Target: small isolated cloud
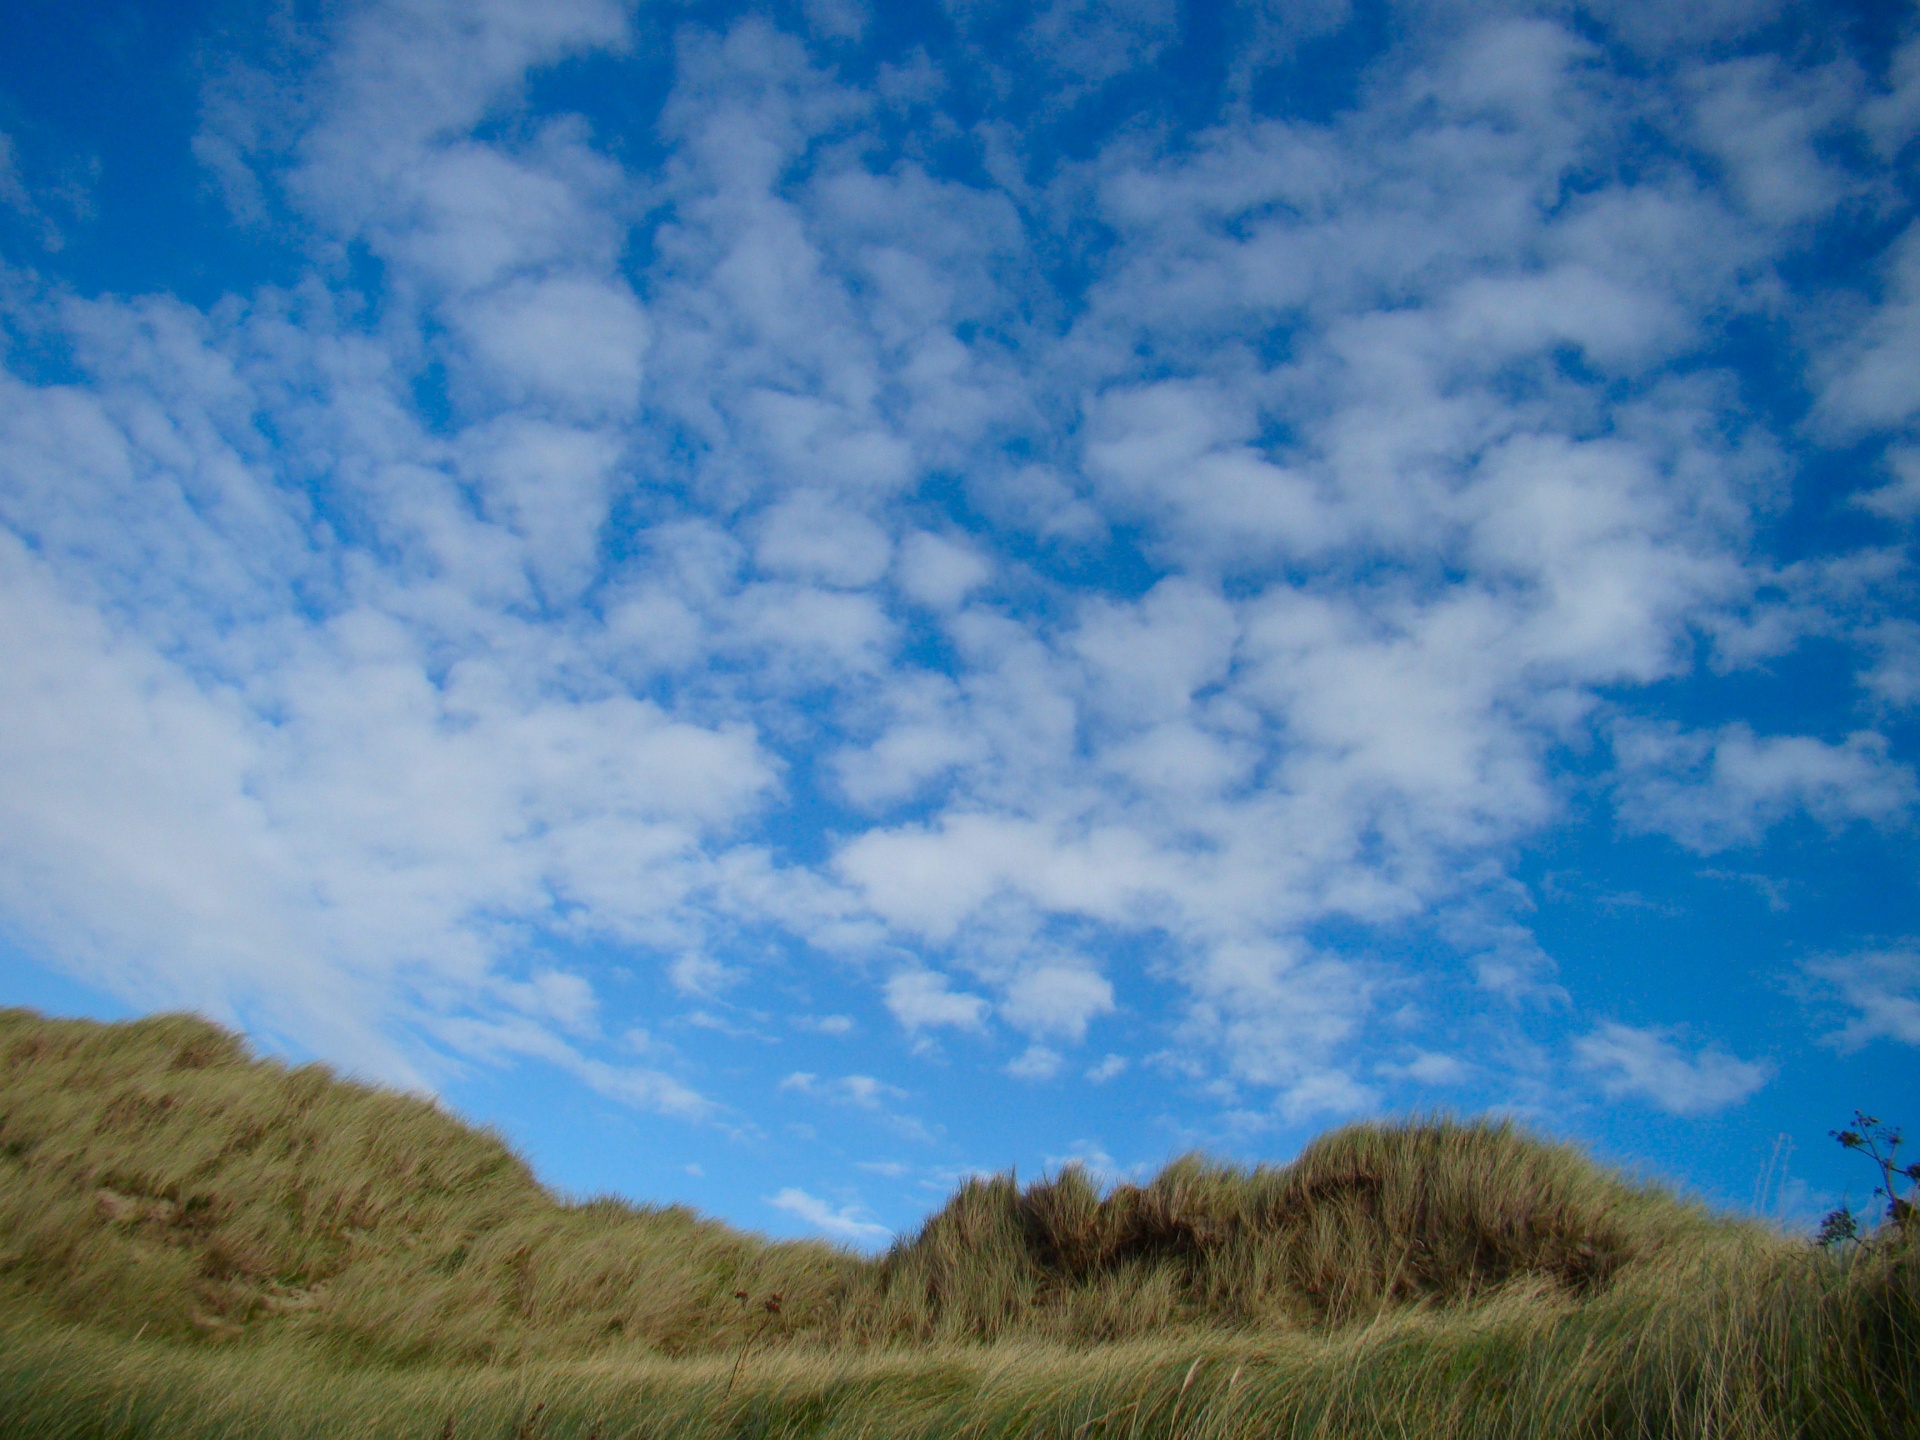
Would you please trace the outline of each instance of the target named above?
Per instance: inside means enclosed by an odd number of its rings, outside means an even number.
[[[1042,1081],[1050,1079],[1057,1074],[1063,1062],[1059,1053],[1047,1047],[1036,1044],[1030,1046],[1004,1068],[1006,1073],[1013,1078],[1031,1081]]]
[[[1309,1074],[1285,1088],[1278,1097],[1278,1110],[1290,1124],[1317,1117],[1337,1117],[1357,1114],[1374,1108],[1380,1100],[1376,1092],[1341,1070],[1327,1070]]]
[[[1455,1056],[1437,1052],[1423,1051],[1404,1061],[1383,1063],[1378,1069],[1383,1077],[1430,1086],[1447,1086],[1458,1085],[1466,1079],[1468,1072],[1466,1065]]]
[[[1092,1083],[1103,1084],[1119,1076],[1128,1068],[1129,1062],[1122,1056],[1110,1053],[1086,1072],[1085,1078]]]
[[[1823,1038],[1829,1044],[1848,1052],[1880,1038],[1920,1046],[1920,948],[1909,945],[1902,948],[1874,950],[1810,961],[1803,966],[1808,974],[1826,983],[1854,1013],[1842,1029]]]
[[[1772,1076],[1774,1067],[1766,1061],[1744,1061],[1710,1046],[1689,1056],[1662,1030],[1607,1022],[1574,1042],[1576,1065],[1596,1079],[1608,1098],[1638,1098],[1674,1115],[1702,1115],[1741,1103],[1764,1086]]]
[[[892,1231],[869,1218],[871,1212],[856,1204],[835,1209],[826,1201],[798,1188],[786,1187],[764,1202],[794,1216],[825,1234],[859,1245],[878,1245],[892,1239]]]
[[[838,1014],[806,1015],[793,1017],[792,1024],[798,1029],[832,1037],[841,1037],[851,1034],[856,1028],[855,1023],[849,1016]]]
[[[908,1092],[870,1076],[855,1074],[827,1080],[808,1072],[793,1072],[780,1082],[780,1089],[872,1111],[879,1111],[887,1099],[905,1099]]]
[[[905,970],[895,974],[885,985],[886,1005],[903,1027],[910,1031],[941,1027],[975,1030],[982,1028],[989,1009],[988,1002],[982,997],[951,990],[945,976],[931,970]]]

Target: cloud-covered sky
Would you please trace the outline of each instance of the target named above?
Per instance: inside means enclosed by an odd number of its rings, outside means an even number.
[[[753,1227],[880,1243],[971,1170],[1084,1162],[1122,1176],[1191,1147],[1276,1160],[1342,1118],[1436,1110],[1506,1112],[1714,1199],[1799,1218],[1872,1186],[1823,1136],[1860,1106],[1920,1125],[1920,724],[1915,528],[1920,509],[1920,24],[1905,6],[1107,1],[623,5],[616,0],[374,0],[315,7],[25,1],[0,24],[0,1001],[101,1014],[186,1006],[245,1027],[262,1048],[425,1089],[513,1136],[557,1185],[692,1202]]]

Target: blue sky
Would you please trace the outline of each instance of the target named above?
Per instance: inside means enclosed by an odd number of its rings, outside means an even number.
[[[1787,4],[974,3],[620,4],[615,0],[78,6],[21,0],[0,19],[0,1001],[102,1016],[186,1006],[247,1029],[260,1048],[427,1090],[511,1136],[559,1187],[691,1203],[752,1228],[883,1244],[973,1171],[1067,1163],[1130,1177],[1190,1148],[1275,1160],[1342,1119],[1432,1111],[1508,1113],[1713,1200],[1803,1223],[1872,1183],[1825,1135],[1859,1106],[1920,1125],[1916,547],[1920,502],[1920,26],[1906,7]]]

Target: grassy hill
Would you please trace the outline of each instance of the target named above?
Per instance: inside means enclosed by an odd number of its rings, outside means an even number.
[[[1022,1188],[1006,1177],[969,1182],[918,1231],[873,1260],[819,1243],[772,1243],[675,1208],[560,1201],[502,1142],[419,1099],[252,1057],[234,1035],[185,1015],[106,1025],[0,1010],[0,1434],[26,1436],[246,1435],[1021,1436],[1886,1436],[1920,1433],[1920,1254],[1889,1236],[1843,1257],[1611,1175],[1575,1151],[1493,1123],[1353,1126],[1319,1138],[1288,1166],[1241,1169],[1191,1157],[1104,1195],[1077,1169]]]

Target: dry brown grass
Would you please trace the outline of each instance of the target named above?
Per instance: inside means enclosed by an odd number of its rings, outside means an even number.
[[[824,1244],[773,1244],[675,1208],[560,1201],[499,1141],[422,1100],[251,1057],[234,1037],[189,1016],[105,1026],[0,1010],[0,1414],[8,1437],[353,1435],[770,1436],[1308,1437],[1667,1436],[1751,1440],[1920,1434],[1920,1247],[1893,1235],[1841,1256],[1606,1173],[1578,1152],[1494,1123],[1430,1121],[1350,1127],[1322,1137],[1286,1166],[1239,1169],[1188,1156],[1145,1185],[1102,1193],[1077,1169],[1019,1188],[1007,1176],[968,1183],[914,1235],[873,1261]]]

